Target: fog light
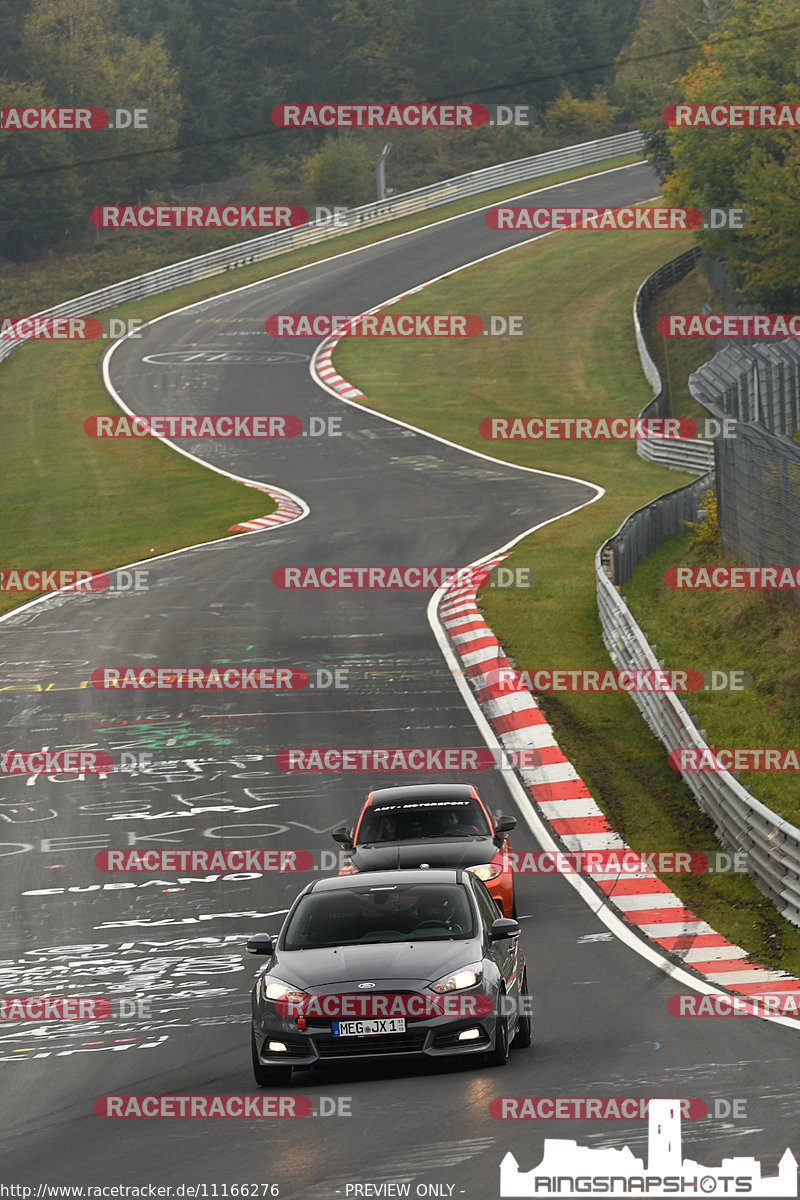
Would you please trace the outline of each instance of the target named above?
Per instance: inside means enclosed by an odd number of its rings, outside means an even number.
[[[268,1051],[275,1053],[286,1052],[287,1048],[283,1042],[277,1041],[270,1041],[268,1044]]]
[[[466,1041],[478,1039],[481,1035],[481,1031],[476,1028],[470,1028],[459,1033],[458,1038],[459,1041]]]

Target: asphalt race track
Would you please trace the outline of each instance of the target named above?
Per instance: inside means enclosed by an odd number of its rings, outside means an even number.
[[[498,1195],[500,1160],[511,1150],[524,1170],[540,1162],[543,1137],[575,1138],[581,1146],[629,1146],[646,1157],[647,1122],[496,1121],[488,1108],[496,1096],[698,1096],[706,1101],[746,1099],[746,1119],[707,1118],[682,1125],[686,1154],[712,1167],[727,1155],[756,1155],[770,1175],[787,1146],[799,1146],[795,1031],[759,1020],[681,1020],[667,1015],[667,998],[682,988],[612,935],[562,878],[521,876],[518,902],[535,1006],[534,1043],[499,1070],[467,1062],[298,1071],[285,1094],[309,1096],[321,1114],[300,1119],[116,1120],[95,1116],[94,1099],[107,1094],[254,1094],[249,1052],[249,985],[258,961],[244,954],[244,940],[257,931],[275,932],[305,875],[112,875],[95,868],[96,851],[120,847],[302,847],[333,860],[330,829],[356,812],[374,774],[283,772],[275,756],[286,747],[476,747],[483,743],[425,619],[430,591],[288,591],[274,586],[271,572],[286,565],[461,564],[487,554],[529,528],[591,500],[594,488],[493,463],[343,404],[311,381],[307,365],[318,340],[269,338],[262,322],[272,312],[354,313],[527,237],[488,230],[478,212],[207,301],[155,323],[113,352],[109,373],[125,404],[139,413],[270,412],[341,419],[341,437],[185,442],[183,447],[232,473],[292,490],[311,507],[299,523],[179,552],[152,563],[146,592],[50,598],[0,623],[0,720],[15,749],[93,748],[153,756],[154,764],[99,778],[4,777],[0,783],[0,873],[4,911],[0,971],[3,994],[102,996],[146,1002],[141,1014],[95,1022],[1,1027],[0,1182],[8,1184],[277,1184],[282,1197],[345,1197],[348,1185],[410,1182],[477,1199]],[[106,692],[86,683],[96,667],[220,665],[285,666],[347,672],[348,688],[316,687],[294,692]],[[657,187],[649,167],[641,165],[555,188],[537,203],[619,205],[652,197]],[[515,809],[499,770],[475,778],[491,808]],[[536,847],[521,819],[514,849]],[[260,515],[256,492],[242,517]],[[383,785],[410,777],[382,774]]]

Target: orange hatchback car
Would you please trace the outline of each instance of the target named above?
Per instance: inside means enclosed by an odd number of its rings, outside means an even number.
[[[505,855],[512,848],[508,833],[516,827],[516,817],[490,814],[473,785],[435,783],[374,789],[369,792],[353,830],[343,825],[332,832],[332,837],[341,847],[340,876],[366,871],[427,867],[460,867],[471,870],[483,881],[505,917],[516,917],[513,870]]]

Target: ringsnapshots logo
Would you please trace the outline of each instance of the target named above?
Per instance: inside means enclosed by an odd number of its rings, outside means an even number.
[[[584,1147],[569,1139],[545,1139],[541,1162],[528,1171],[521,1171],[516,1157],[509,1151],[500,1164],[500,1197],[576,1197],[589,1195],[662,1197],[716,1195],[741,1195],[770,1198],[797,1197],[797,1162],[788,1148],[781,1158],[776,1176],[763,1177],[760,1161],[753,1157],[724,1158],[721,1167],[706,1167],[691,1159],[683,1159],[681,1125],[684,1101],[680,1098],[653,1098],[648,1100],[648,1161],[635,1157],[629,1148]]]
[[[529,332],[530,320],[521,314],[509,314],[379,313],[355,314],[281,313],[269,315],[265,322],[265,332],[274,337],[324,337],[328,336],[417,338],[422,337],[473,338],[481,336],[522,336]]]

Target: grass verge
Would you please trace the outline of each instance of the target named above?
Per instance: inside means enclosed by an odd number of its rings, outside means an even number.
[[[365,392],[369,406],[472,448],[518,464],[580,477],[603,486],[607,492],[597,502],[527,537],[515,550],[508,565],[534,568],[538,578],[533,592],[487,592],[481,601],[485,615],[515,664],[522,668],[608,668],[596,607],[594,552],[632,510],[691,477],[639,459],[632,442],[487,442],[478,434],[479,421],[491,416],[634,416],[651,397],[636,352],[630,309],[637,286],[648,273],[689,246],[687,237],[673,233],[584,231],[547,237],[455,275],[402,302],[402,311],[525,313],[532,318],[532,334],[518,339],[370,341],[363,339],[344,340],[335,354],[337,370]],[[627,695],[563,693],[538,698],[568,758],[573,762],[615,829],[637,850],[717,850],[713,830]],[[695,912],[730,939],[771,964],[800,973],[800,931],[779,917],[748,876],[665,876],[668,883]]]
[[[797,660],[797,647],[800,642],[800,612],[791,593],[752,590],[678,589],[664,587],[663,572],[671,565],[722,565],[723,557],[693,546],[690,533],[671,540],[642,563],[623,590],[636,619],[658,645],[659,655],[668,665],[682,658],[702,670],[743,671],[752,676],[752,685],[740,692],[692,693],[691,706],[711,745],[719,747],[796,747],[800,704],[800,671]],[[800,826],[800,779],[791,771],[740,772],[739,779],[757,799],[792,823]]]

